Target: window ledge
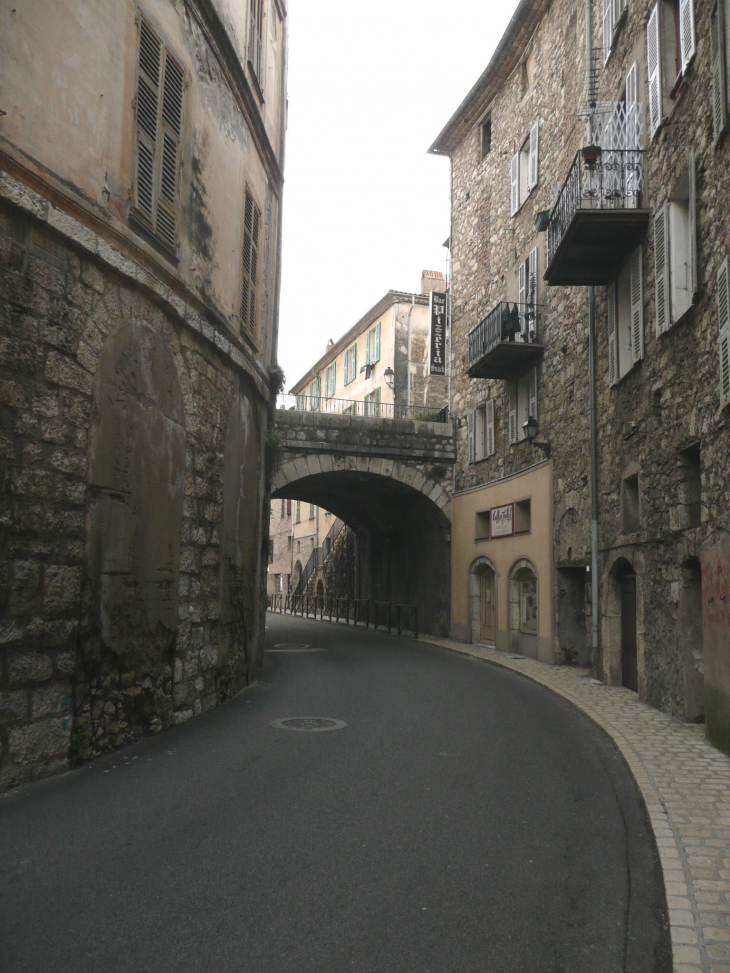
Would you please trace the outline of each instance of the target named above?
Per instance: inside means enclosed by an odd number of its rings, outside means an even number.
[[[640,366],[643,361],[643,358],[632,364],[630,368],[613,383],[610,387],[615,388],[621,385],[624,381],[630,375]]]
[[[671,334],[679,326],[683,324],[692,317],[692,312],[695,310],[696,304],[692,303],[682,313],[677,319],[672,321],[668,328],[667,328],[657,336],[660,341],[662,339],[667,335]]]
[[[179,265],[179,259],[175,251],[173,250],[156,235],[146,220],[134,206],[128,213],[128,221],[133,230],[140,235],[166,259],[176,267]]]

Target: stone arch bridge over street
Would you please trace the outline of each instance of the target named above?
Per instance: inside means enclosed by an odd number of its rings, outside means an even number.
[[[453,422],[277,409],[275,426],[280,448],[272,486],[272,498],[287,498],[316,504],[340,517],[354,532],[357,539],[356,597],[418,606],[420,629],[435,634],[448,634],[450,595],[450,543],[452,476],[456,453]]]

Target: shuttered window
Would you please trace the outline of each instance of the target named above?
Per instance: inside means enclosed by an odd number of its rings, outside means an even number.
[[[518,440],[517,412],[518,400],[518,391],[516,383],[510,383],[508,393],[508,435],[509,443],[514,445]]]
[[[647,48],[647,57],[649,124],[650,136],[653,136],[661,123],[663,116],[661,48],[660,27],[660,7],[658,3],[653,9],[648,21],[646,30]]]
[[[259,242],[261,226],[261,212],[247,186],[245,190],[242,267],[241,330],[246,332],[253,341],[258,341],[259,281],[260,262],[259,257]]]
[[[724,0],[719,0],[712,9],[710,25],[711,59],[711,102],[713,125],[713,138],[716,144],[725,130],[727,123],[726,51],[725,32]]]
[[[494,399],[488,399],[470,414],[470,462],[478,462],[495,454],[495,403]]]
[[[519,153],[517,153],[511,158],[510,171],[510,214],[513,215],[519,210],[520,206],[519,177]]]
[[[476,460],[476,410],[471,410],[467,416],[467,442],[468,462],[473,464]]]
[[[717,295],[719,334],[719,361],[720,399],[723,404],[730,399],[730,300],[728,270],[728,262],[727,257],[721,264],[717,274]]]
[[[512,157],[510,165],[510,214],[515,215],[539,181],[539,122],[535,122],[531,127],[529,135],[519,151]]]
[[[613,40],[613,36],[615,21],[615,4],[614,0],[603,0],[602,23],[603,51],[603,61],[607,61],[611,51]]]
[[[527,188],[529,193],[537,186],[539,178],[539,123],[535,122],[531,128],[529,139],[529,163]]]
[[[488,457],[496,454],[496,438],[495,415],[495,399],[489,399],[485,405],[485,456]]]
[[[355,379],[357,372],[357,345],[353,344],[345,353],[344,360],[344,369],[343,382],[346,386]]]
[[[248,59],[260,88],[263,88],[263,21],[264,13],[263,0],[250,0],[249,50]]]
[[[643,291],[643,270],[642,247],[638,246],[629,260],[630,308],[630,319],[631,335],[630,340],[632,365],[643,358],[644,348]]]
[[[334,362],[326,368],[325,375],[325,397],[328,398],[334,397],[336,390],[336,362]]]
[[[380,359],[380,337],[381,325],[379,321],[376,326],[367,333],[366,340],[366,364],[375,364]]]
[[[136,154],[135,179],[135,215],[171,250],[176,250],[179,206],[181,142],[185,80],[182,69],[145,20],[140,18],[139,50],[135,104]]]

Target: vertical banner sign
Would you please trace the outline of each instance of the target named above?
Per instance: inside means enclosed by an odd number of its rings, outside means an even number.
[[[430,335],[430,360],[429,375],[445,376],[445,345],[446,323],[446,293],[431,292],[430,296],[431,310]]]

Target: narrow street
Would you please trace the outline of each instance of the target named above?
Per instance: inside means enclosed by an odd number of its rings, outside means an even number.
[[[670,949],[662,921],[664,894],[650,831],[632,777],[613,745],[593,724],[560,698],[513,673],[424,644],[340,626],[269,615],[266,662],[261,682],[216,711],[75,771],[6,793],[0,799],[0,951],[3,972],[234,973],[609,973],[671,970]],[[308,733],[272,727],[272,720],[318,716],[347,722],[343,728]],[[287,651],[296,642],[321,651]]]

